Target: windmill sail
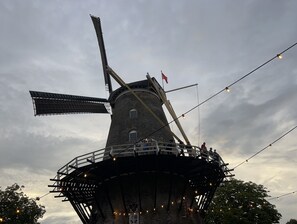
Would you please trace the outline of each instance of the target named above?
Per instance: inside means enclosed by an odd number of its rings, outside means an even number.
[[[29,91],[33,101],[34,111],[35,116],[38,115],[49,115],[79,113],[108,113],[105,105],[109,102],[106,99],[89,97],[71,95],[52,93],[45,92]]]
[[[101,55],[102,64],[104,76],[105,82],[105,84],[107,87],[110,94],[112,92],[112,88],[110,76],[108,73],[107,68],[108,70],[108,65],[105,48],[104,44],[102,31],[100,19],[101,18],[97,17],[90,15],[93,22],[96,33],[99,46],[99,48]]]

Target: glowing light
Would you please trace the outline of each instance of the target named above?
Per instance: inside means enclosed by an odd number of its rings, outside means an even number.
[[[117,158],[113,157],[113,161],[116,161],[116,159]]]
[[[16,213],[20,213],[20,210],[18,209],[17,208]]]
[[[146,213],[149,213],[148,209],[147,211],[146,209]]]
[[[0,222],[3,222],[4,221],[3,218],[0,218]]]
[[[174,203],[172,200],[171,204],[173,205]]]
[[[85,179],[87,176],[86,172],[84,175]]]
[[[277,54],[277,56],[280,60],[281,59],[283,58],[282,54]]]
[[[163,206],[165,205],[161,205],[161,208],[165,207]]]
[[[225,90],[228,92],[230,92],[230,88],[229,87],[225,87]]]

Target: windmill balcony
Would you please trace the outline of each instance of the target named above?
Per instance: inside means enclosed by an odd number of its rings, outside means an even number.
[[[75,158],[58,170],[56,178],[58,180],[69,174],[73,171],[79,168],[89,165],[93,163],[97,163],[107,159],[111,159],[115,160],[120,157],[133,157],[137,156],[158,155],[179,156],[192,157],[198,159],[204,160],[211,163],[218,163],[221,167],[226,167],[224,162],[219,154],[210,153],[207,151],[203,152],[200,147],[196,146],[187,146],[183,144],[159,142],[152,140],[147,142],[141,142],[133,145],[129,144],[117,145],[100,149],[86,154],[81,155]],[[106,154],[107,150],[110,154]]]
[[[124,221],[114,214],[127,214],[132,211],[137,213],[142,223],[164,223],[168,218],[175,220],[173,224],[182,223],[200,224],[198,217],[203,216],[208,207],[216,189],[219,185],[230,173],[227,166],[218,154],[201,150],[200,147],[168,142],[159,142],[151,139],[134,144],[115,145],[82,155],[75,158],[58,170],[57,174],[53,180],[55,184],[48,186],[52,188],[52,193],[59,193],[54,197],[61,197],[70,202],[78,214],[84,224],[102,223],[107,224],[123,224],[132,218],[127,216]]]

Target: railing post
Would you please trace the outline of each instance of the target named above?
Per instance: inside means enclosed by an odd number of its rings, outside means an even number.
[[[176,156],[176,158],[179,154],[178,145],[180,149],[180,145],[179,144],[175,144]]]
[[[92,155],[92,160],[95,164],[95,152],[93,152]]]
[[[134,144],[133,146],[134,158],[137,154],[136,149],[136,144]]]
[[[155,141],[157,151],[156,151],[158,155],[160,154],[161,150],[160,149],[157,141]]]

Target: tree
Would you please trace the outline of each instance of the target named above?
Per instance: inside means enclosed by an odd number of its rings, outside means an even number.
[[[38,219],[43,217],[45,211],[45,207],[41,205],[37,205],[36,200],[28,197],[22,192],[24,187],[17,184],[13,184],[12,186],[8,186],[5,190],[1,190],[0,186],[0,223],[11,224],[38,224]]]
[[[297,220],[295,219],[289,219],[291,220],[286,223],[287,224],[297,224]]]
[[[217,189],[213,200],[210,205],[205,218],[205,224],[228,224],[232,223],[251,224],[266,224],[279,223],[280,217],[281,219],[281,214],[276,210],[275,206],[268,202],[265,198],[268,197],[267,191],[263,185],[258,185],[252,182],[245,182],[235,179],[231,179],[231,181],[225,183]]]

